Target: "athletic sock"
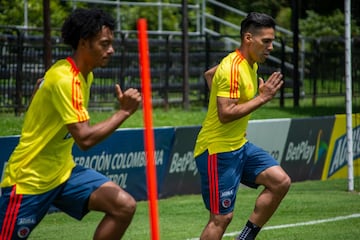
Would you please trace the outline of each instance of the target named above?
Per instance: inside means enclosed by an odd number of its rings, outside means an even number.
[[[262,228],[254,224],[248,220],[248,223],[247,221],[246,225],[240,234],[236,239],[237,240],[254,240],[261,229]]]

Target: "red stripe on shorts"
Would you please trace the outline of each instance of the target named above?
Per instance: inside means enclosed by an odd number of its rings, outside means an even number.
[[[217,156],[218,155],[214,154],[208,156],[208,169],[209,183],[210,211],[215,214],[219,214],[219,201],[218,182],[218,177],[217,160]]]
[[[21,194],[16,194],[16,184],[12,189],[9,200],[9,203],[6,211],[1,233],[0,234],[0,240],[10,240],[12,237],[19,210],[21,204],[22,196]]]

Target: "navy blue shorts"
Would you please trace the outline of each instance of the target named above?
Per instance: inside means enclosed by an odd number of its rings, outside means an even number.
[[[88,212],[88,201],[92,192],[106,182],[110,181],[107,177],[99,173],[92,169],[88,169],[81,166],[75,166],[69,179],[64,183],[56,188],[42,194],[35,195],[19,194],[15,194],[16,185],[12,187],[2,188],[2,194],[0,198],[0,239],[8,240],[13,239],[26,239],[30,233],[49,211],[50,207],[54,206],[69,215],[79,220],[83,218]]]
[[[226,152],[209,155],[207,151],[195,158],[198,170],[201,177],[202,196],[206,207],[211,213],[218,214],[226,214],[232,212],[234,208],[236,197],[240,182],[252,188],[256,188],[259,186],[255,182],[257,176],[263,171],[270,167],[279,165],[277,161],[267,152],[251,143],[249,141],[239,149],[231,152]]]

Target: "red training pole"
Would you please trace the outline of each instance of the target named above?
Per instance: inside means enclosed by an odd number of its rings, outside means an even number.
[[[147,24],[146,19],[139,19],[137,24],[138,30],[139,48],[140,70],[142,89],[143,110],[144,114],[144,142],[147,162],[146,166],[147,182],[147,187],[149,203],[149,208],[151,231],[151,240],[158,240],[159,238],[158,210],[157,203],[157,188],[156,169],[154,155],[154,137],[152,119],[152,100],[151,85],[149,57],[148,47],[147,30]]]

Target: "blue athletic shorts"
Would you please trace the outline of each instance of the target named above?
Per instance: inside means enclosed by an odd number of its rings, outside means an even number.
[[[88,169],[81,166],[75,166],[69,179],[64,183],[56,188],[45,193],[36,195],[18,194],[15,193],[16,185],[12,187],[2,188],[2,194],[0,198],[0,239],[5,240],[26,239],[35,227],[47,213],[51,206],[55,206],[62,211],[75,218],[80,220],[89,212],[88,207],[88,201],[92,192],[106,182],[110,181],[107,177],[99,173],[92,169]]]
[[[234,208],[236,197],[240,182],[252,188],[256,188],[259,186],[255,182],[257,176],[263,171],[272,166],[280,165],[269,153],[249,142],[248,142],[239,149],[231,152],[226,152],[209,155],[207,151],[195,158],[198,170],[200,174],[201,178],[202,197],[206,207],[211,213],[218,214],[226,214],[232,212]]]

